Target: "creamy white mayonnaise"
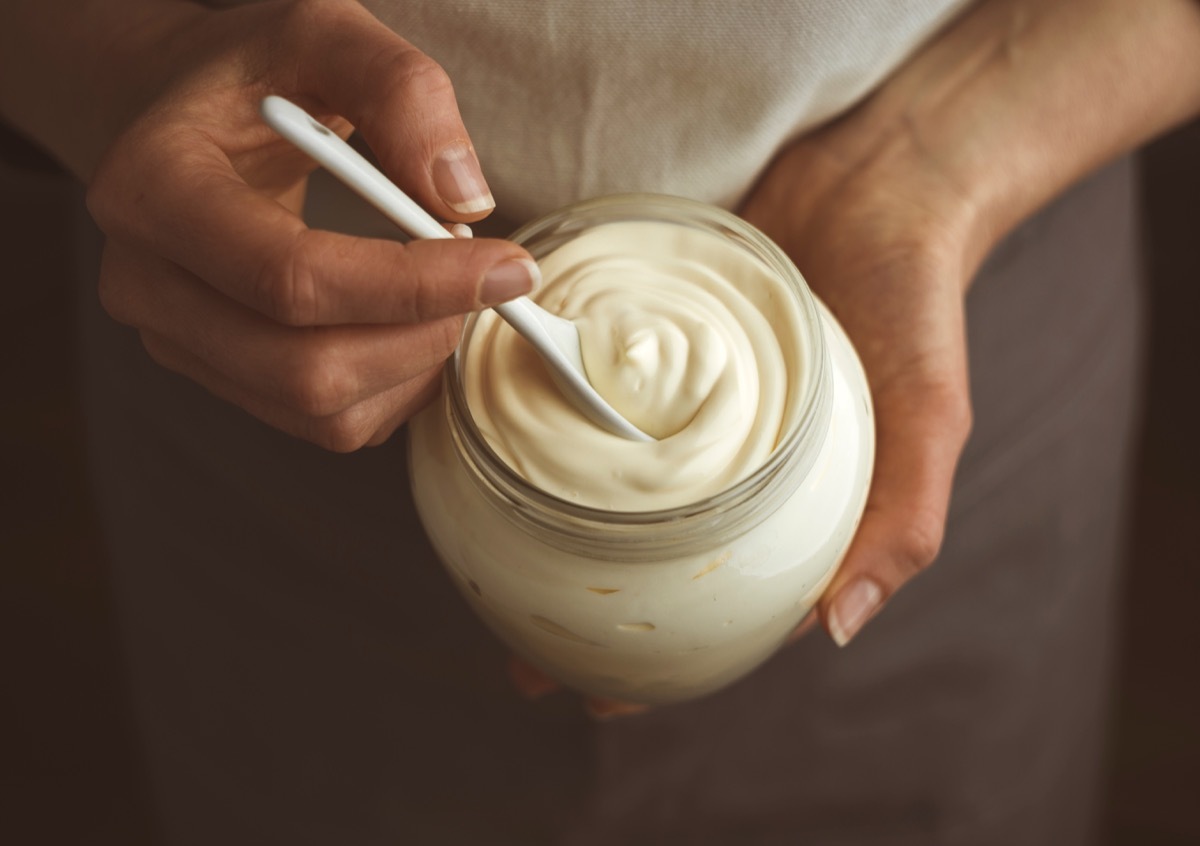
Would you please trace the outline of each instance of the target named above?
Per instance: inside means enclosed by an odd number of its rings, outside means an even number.
[[[560,396],[535,354],[501,321],[483,314],[448,374],[446,395],[412,419],[409,457],[414,503],[447,572],[476,613],[513,651],[572,689],[649,704],[674,702],[706,694],[738,679],[768,658],[817,602],[850,543],[865,503],[873,459],[873,427],[867,381],[848,339],[823,305],[809,299],[798,273],[742,223],[724,212],[673,198],[620,197],[584,203],[530,227],[529,241],[548,281],[536,298],[551,310],[579,320],[589,372],[600,391],[635,423],[661,437],[655,444],[633,443],[595,427]],[[511,481],[504,465],[518,471],[531,485]],[[561,499],[604,510],[576,509]],[[587,222],[582,230],[554,226]]]
[[[628,420],[658,440],[652,443],[633,442],[597,427],[563,397],[532,348],[491,311],[481,315],[469,343],[463,375],[471,415],[493,449],[511,467],[541,490],[579,504],[612,511],[658,511],[700,501],[735,484],[764,463],[790,422],[807,377],[800,344],[801,313],[785,282],[752,255],[711,231],[665,222],[636,221],[603,224],[583,233],[539,260],[545,284],[533,297],[547,309],[577,323],[587,375],[599,393]]]

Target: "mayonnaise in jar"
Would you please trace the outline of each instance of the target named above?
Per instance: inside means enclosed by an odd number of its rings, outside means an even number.
[[[846,551],[864,507],[874,457],[873,422],[865,377],[848,339],[781,250],[745,222],[721,209],[672,197],[624,194],[567,207],[525,227],[512,237],[537,258],[545,281],[533,298],[579,326],[588,378],[612,406],[657,441],[629,441],[593,425],[560,394],[534,351],[491,311],[471,318],[447,373],[443,397],[410,424],[410,474],[419,515],[445,567],[475,611],[512,650],[565,685],[586,693],[652,704],[700,696],[734,681],[769,657],[816,602]]]

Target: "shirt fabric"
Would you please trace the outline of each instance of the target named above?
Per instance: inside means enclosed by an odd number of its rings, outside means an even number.
[[[922,43],[968,5],[970,0],[724,0],[565,2],[538,0],[364,0],[378,18],[443,66],[452,80],[462,114],[503,217],[522,222],[579,199],[626,191],[651,191],[679,195],[729,207],[743,196],[772,155],[788,140],[858,102]]]

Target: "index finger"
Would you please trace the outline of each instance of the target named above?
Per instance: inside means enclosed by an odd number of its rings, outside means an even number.
[[[421,322],[481,308],[530,291],[538,279],[535,265],[526,251],[511,242],[489,239],[449,239],[406,244],[309,229],[296,214],[248,186],[235,171],[228,157],[201,131],[185,127],[153,132],[154,143],[138,144],[138,136],[125,140],[141,154],[119,156],[98,175],[89,194],[89,205],[104,231],[150,249],[190,271],[227,296],[282,323],[301,326],[349,323]]]

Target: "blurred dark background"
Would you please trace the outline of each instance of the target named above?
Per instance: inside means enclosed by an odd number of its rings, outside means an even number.
[[[107,594],[105,561],[85,478],[81,420],[76,395],[77,348],[73,331],[73,258],[68,245],[80,191],[30,151],[15,150],[7,156],[21,165],[0,164],[0,253],[3,257],[3,330],[0,334],[0,615],[0,703],[9,715],[0,734],[0,843],[154,845],[154,829],[116,646],[116,625]],[[1133,496],[1135,516],[1124,595],[1123,664],[1116,690],[1104,832],[1108,846],[1193,846],[1200,843],[1200,645],[1200,557],[1194,537],[1200,518],[1200,262],[1200,129],[1197,122],[1147,148],[1142,157],[1147,253],[1153,315],[1140,467]]]

